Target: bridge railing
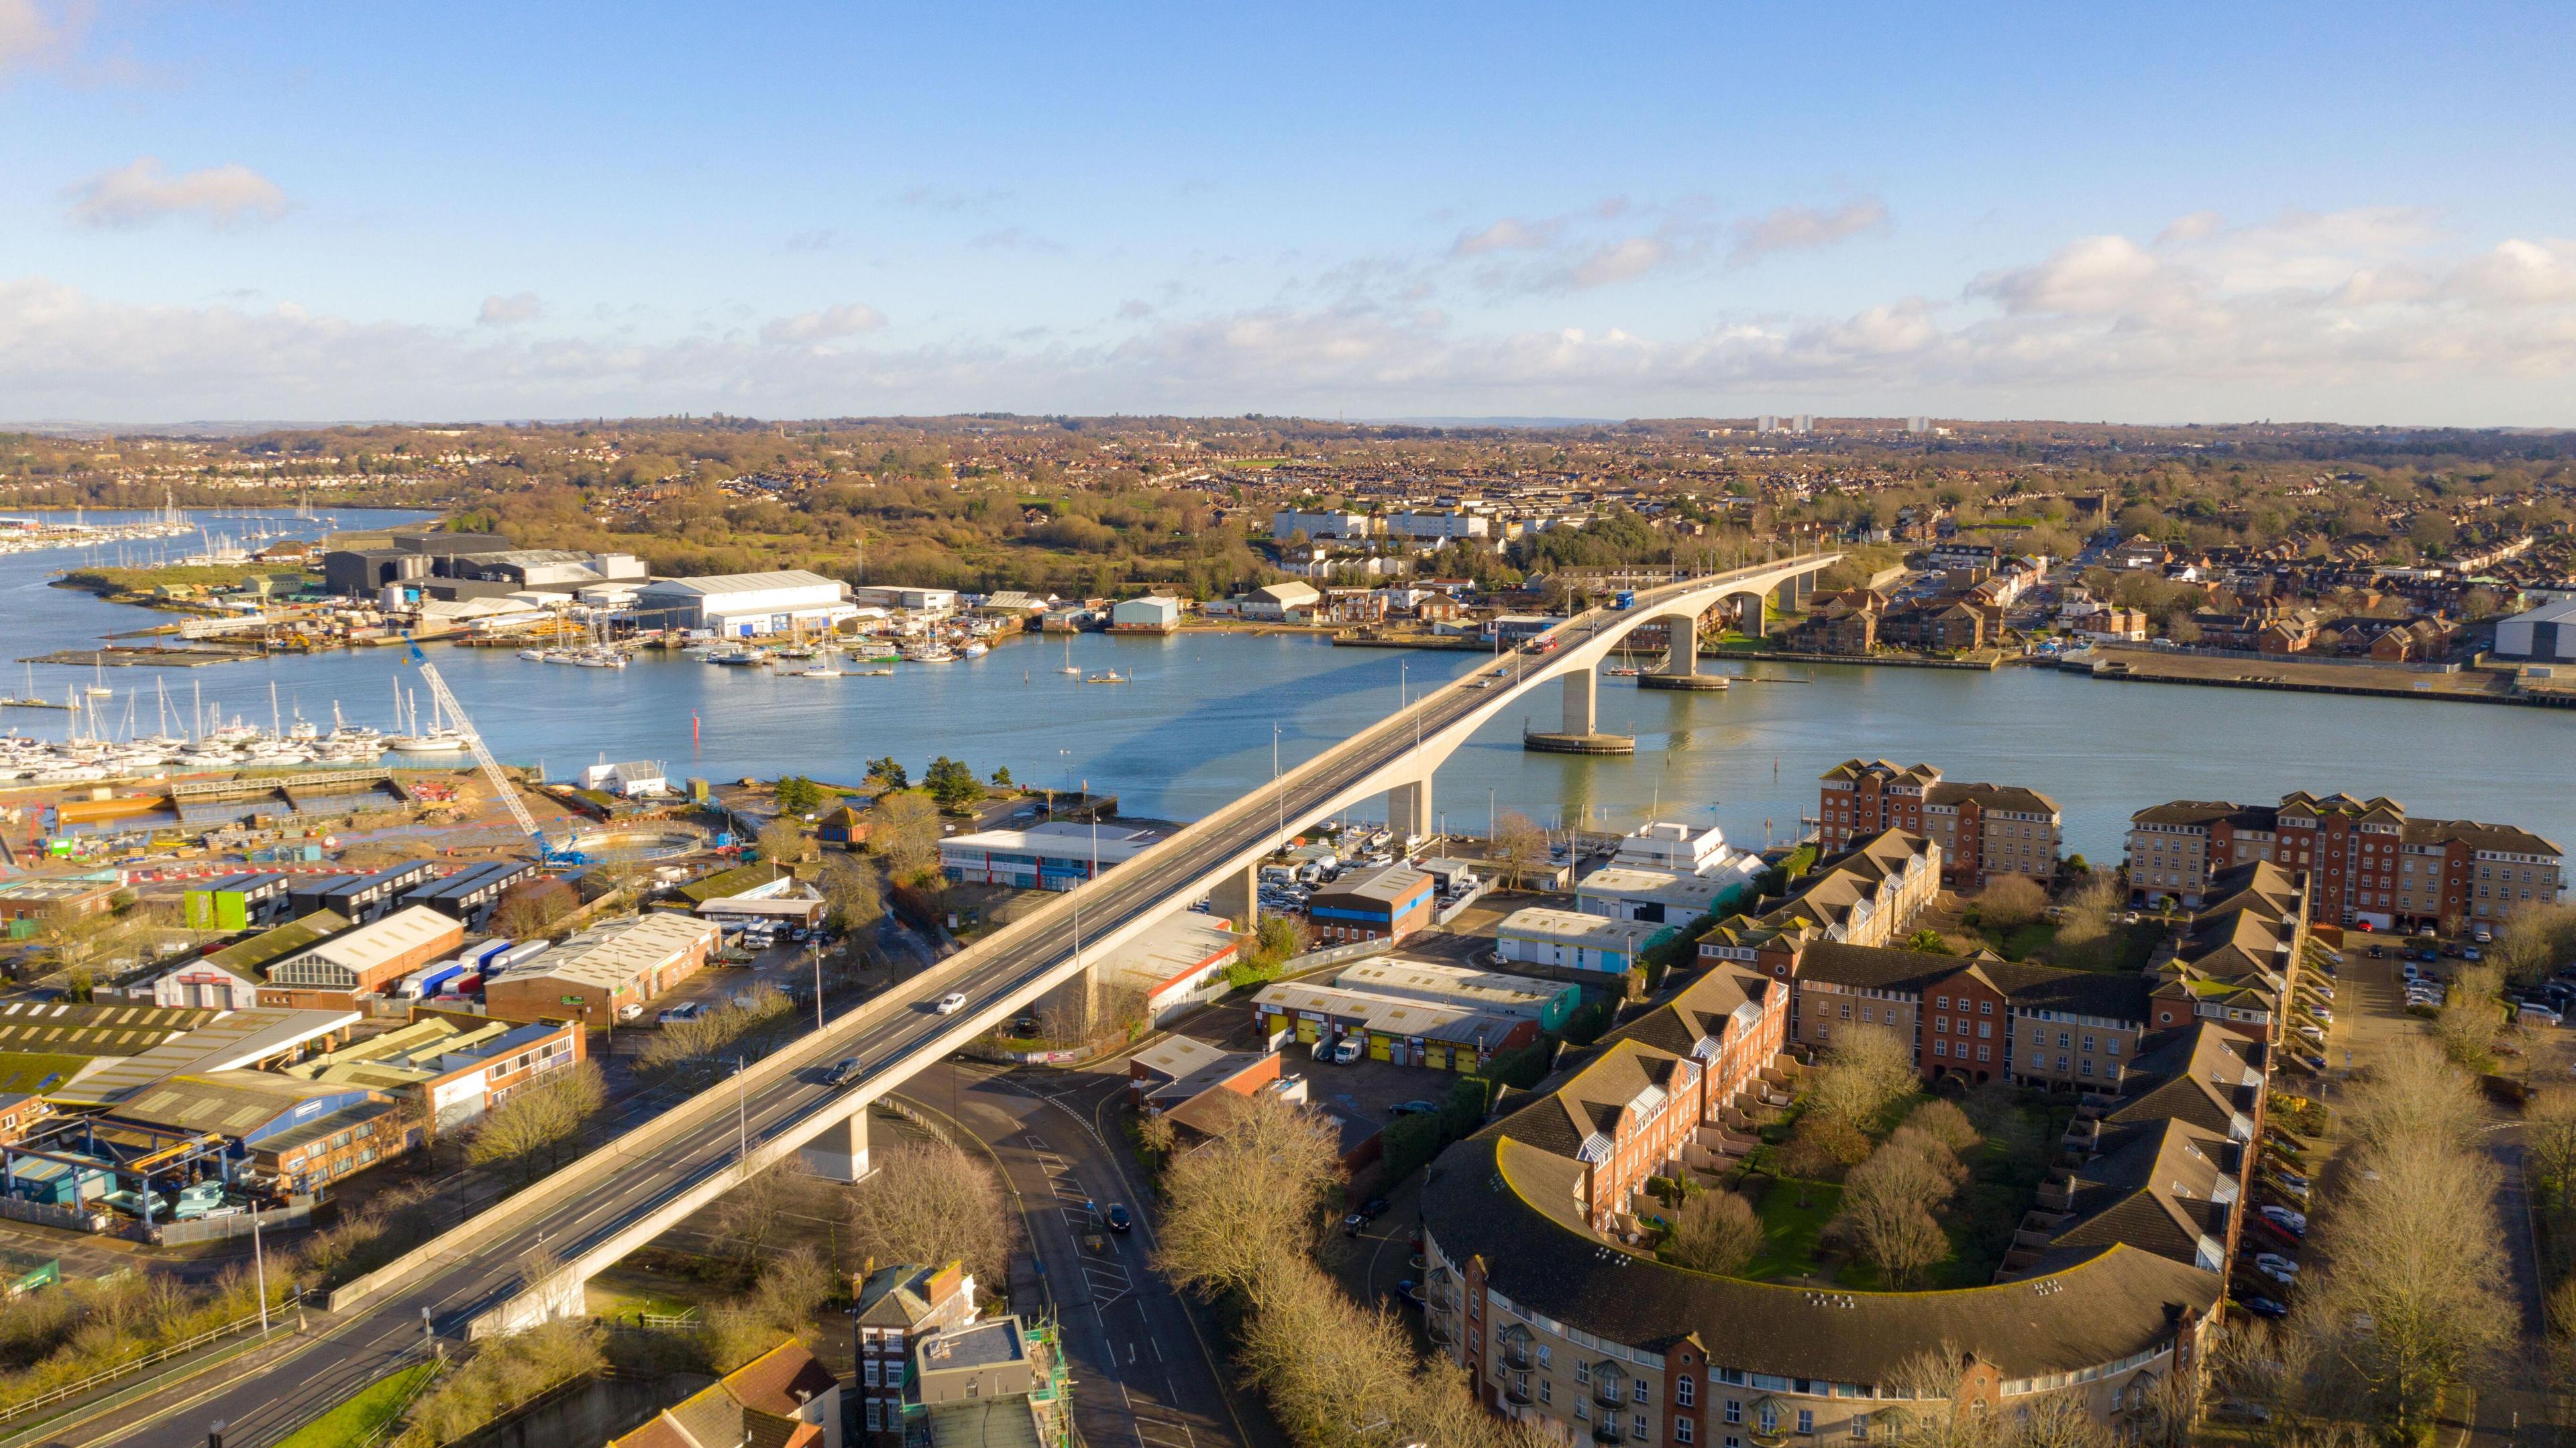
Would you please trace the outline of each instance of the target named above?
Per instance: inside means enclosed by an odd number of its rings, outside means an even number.
[[[1375,723],[1143,851],[1100,881],[1043,905],[812,1033],[793,1040],[729,1080],[640,1123],[550,1175],[329,1294],[330,1311],[347,1311],[409,1281],[440,1262],[471,1259],[512,1224],[553,1210],[603,1184],[626,1163],[655,1154],[655,1141],[735,1110],[739,1093],[759,1090],[840,1055],[849,1037],[947,992],[953,981],[990,959],[1052,932],[1073,919],[1077,894],[1096,899],[1105,885],[1113,898],[1120,877],[1135,878],[1156,858],[1226,846],[1194,879],[1215,875],[1267,852],[1269,829],[1253,829],[1247,842],[1226,838],[1231,831],[1264,824],[1266,807],[1279,792],[1314,788],[1338,770],[1353,770],[1364,781],[1373,751],[1405,743],[1417,712],[1432,709],[1464,686],[1463,677],[1427,692],[1410,707]],[[1772,560],[1692,578],[1639,596],[1641,601],[1797,569],[1802,559],[1818,567],[1831,555],[1819,554]],[[916,1059],[935,1059],[955,1048],[944,1032],[917,1047]],[[750,1164],[755,1168],[782,1152],[756,1150]],[[1565,620],[1562,630],[1604,610],[1589,610]],[[695,1188],[707,1174],[699,1171],[680,1190]],[[801,1122],[838,1105],[828,1102]]]

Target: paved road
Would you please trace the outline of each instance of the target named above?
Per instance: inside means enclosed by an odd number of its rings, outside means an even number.
[[[1038,1259],[1076,1383],[1073,1399],[1081,1439],[1090,1448],[1273,1448],[1285,1441],[1261,1407],[1229,1393],[1218,1342],[1204,1320],[1148,1267],[1157,1227],[1149,1196],[1135,1176],[1118,1132],[1123,1076],[1094,1071],[1012,1070],[948,1062],[925,1071],[907,1087],[906,1096],[958,1121],[991,1147],[1023,1209],[1029,1246]],[[1097,1215],[1113,1203],[1126,1204],[1137,1220],[1130,1235],[1108,1234]]]
[[[630,1150],[620,1171],[594,1189],[576,1193],[535,1188],[536,1206],[511,1213],[452,1260],[337,1317],[315,1314],[312,1334],[290,1360],[228,1382],[222,1373],[109,1421],[108,1437],[77,1429],[64,1444],[115,1441],[151,1448],[184,1448],[201,1443],[210,1420],[228,1421],[227,1448],[267,1448],[293,1427],[297,1401],[346,1391],[379,1377],[429,1326],[450,1334],[519,1291],[523,1263],[543,1257],[569,1259],[607,1242],[636,1220],[731,1166],[741,1152],[814,1117],[839,1094],[819,1082],[819,1069],[797,1069],[741,1094],[737,1113],[679,1112],[667,1133]],[[1503,689],[1475,690],[1452,683],[1288,775],[1277,791],[1257,790],[1026,920],[968,948],[885,993],[894,1008],[845,1016],[784,1050],[801,1068],[859,1055],[871,1079],[905,1080],[932,1063],[931,1045],[953,1022],[930,1012],[928,1003],[950,990],[966,995],[969,1013],[1023,1001],[1041,978],[1075,953],[1079,941],[1166,911],[1213,868],[1272,843],[1282,808],[1292,820],[1323,812],[1343,794],[1441,730],[1508,696]],[[1608,629],[1650,616],[1657,602],[1714,585],[1706,577],[1639,592],[1631,612],[1579,614],[1554,630],[1562,649],[1576,648]]]

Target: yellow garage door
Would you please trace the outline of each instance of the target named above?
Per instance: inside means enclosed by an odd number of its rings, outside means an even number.
[[[1390,1059],[1390,1038],[1382,1035],[1372,1034],[1370,1038],[1369,1055],[1371,1059],[1384,1061]]]
[[[1424,1053],[1424,1064],[1432,1069],[1448,1069],[1449,1065],[1450,1050],[1447,1046],[1436,1044],[1427,1044]]]
[[[1318,1039],[1319,1031],[1318,1023],[1311,1019],[1301,1019],[1297,1022],[1296,1039],[1302,1042],[1311,1043]]]

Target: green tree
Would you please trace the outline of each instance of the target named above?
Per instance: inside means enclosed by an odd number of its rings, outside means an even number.
[[[885,792],[897,792],[909,789],[909,776],[904,767],[891,756],[870,761],[866,770],[865,779]]]
[[[970,769],[961,762],[943,755],[933,760],[923,778],[924,785],[943,810],[960,811],[981,799],[984,791]]]

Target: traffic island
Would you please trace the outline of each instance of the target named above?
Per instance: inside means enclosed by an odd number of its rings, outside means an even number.
[[[1591,732],[1524,731],[1524,747],[1526,751],[1589,755],[1634,755],[1636,748],[1635,737]]]

